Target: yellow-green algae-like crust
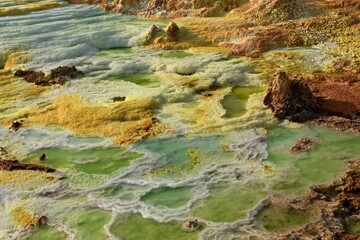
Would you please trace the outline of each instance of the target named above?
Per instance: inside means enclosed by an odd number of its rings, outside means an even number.
[[[44,1],[40,1],[36,2],[30,1],[21,1],[17,0],[19,1],[11,1],[11,3],[15,3],[15,5],[0,7],[0,16],[4,16],[19,15],[27,14],[34,11],[38,11],[45,10],[57,7],[61,5],[59,2],[53,1],[48,1],[50,2]]]
[[[145,137],[156,136],[166,129],[166,127],[158,123],[153,119],[155,109],[157,105],[152,99],[136,99],[123,102],[119,102],[103,105],[93,105],[83,102],[80,95],[72,94],[68,95],[63,95],[57,98],[49,105],[43,108],[37,106],[33,106],[26,109],[9,119],[5,118],[0,119],[0,123],[4,125],[13,120],[20,119],[24,119],[24,126],[28,127],[39,124],[54,126],[59,126],[72,131],[79,136],[94,136],[115,137],[115,144],[127,144],[135,142]]]

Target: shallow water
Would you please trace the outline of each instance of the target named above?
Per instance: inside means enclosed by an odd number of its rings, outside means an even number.
[[[0,66],[4,65],[11,55],[20,52],[28,57],[28,61],[10,66],[9,70],[24,66],[46,71],[61,65],[75,65],[85,73],[85,77],[73,80],[63,87],[55,86],[35,94],[29,90],[30,85],[16,78],[0,75],[0,93],[5,94],[7,89],[11,89],[11,96],[0,97],[1,121],[4,125],[0,129],[0,145],[24,163],[35,163],[57,168],[61,175],[19,174],[0,172],[0,219],[0,239],[26,238],[32,239],[232,239],[237,237],[266,236],[267,231],[282,231],[309,221],[311,213],[290,212],[272,207],[262,208],[267,197],[274,194],[286,197],[306,194],[308,187],[314,184],[331,182],[345,171],[344,161],[356,159],[360,156],[359,135],[336,132],[325,128],[279,123],[261,103],[266,75],[250,58],[230,58],[222,53],[194,51],[159,51],[136,45],[153,23],[164,26],[163,22],[146,21],[116,14],[109,14],[95,7],[84,5],[71,5],[15,16],[0,17]],[[152,114],[167,130],[158,135],[121,146],[115,144],[113,132],[124,125],[143,120],[140,114],[149,109],[122,109],[120,103],[134,100],[134,104],[142,99],[151,99],[156,107]],[[84,130],[97,113],[88,111],[73,118],[68,104],[50,105],[63,96],[79,95],[83,109],[94,106],[119,111],[114,115],[99,116],[98,124],[89,131]],[[48,217],[48,226],[23,229],[14,219],[11,209],[20,205],[32,214],[40,214]],[[313,137],[317,143],[314,149],[307,153],[292,154],[289,149],[299,138]],[[69,115],[55,122],[37,121],[46,111],[65,112]],[[6,125],[11,118],[25,118],[25,126],[16,132],[9,132]],[[286,49],[273,52],[275,61],[278,51],[301,52],[306,56],[319,53],[313,49]],[[197,218],[202,225],[193,231],[184,228],[184,222]],[[209,98],[200,94],[213,84],[222,86]],[[348,223],[349,232],[358,231],[358,223]],[[318,56],[315,68],[320,70],[322,57]],[[67,129],[69,119],[73,121],[74,129]],[[44,152],[47,158],[41,162],[37,159]],[[110,125],[109,131],[96,131]],[[49,181],[60,177],[65,178],[60,181]],[[24,96],[24,90],[31,92]]]
[[[258,86],[256,87],[247,86],[245,87],[235,87],[229,95],[225,96],[221,103],[226,111],[225,118],[230,118],[239,117],[246,113],[246,105],[251,94],[259,93],[264,91],[264,89]]]

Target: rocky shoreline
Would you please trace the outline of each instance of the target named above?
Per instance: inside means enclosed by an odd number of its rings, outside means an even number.
[[[359,239],[359,234],[348,234],[346,227],[349,223],[360,220],[360,198],[359,194],[360,188],[360,160],[350,161],[347,165],[349,169],[341,178],[329,184],[317,185],[310,187],[310,192],[306,197],[291,199],[284,202],[284,200],[275,198],[270,199],[270,204],[286,209],[294,209],[302,211],[307,211],[311,209],[316,209],[317,214],[316,215],[315,220],[299,228],[290,231],[281,235],[280,239],[322,239],[345,240],[352,240]]]

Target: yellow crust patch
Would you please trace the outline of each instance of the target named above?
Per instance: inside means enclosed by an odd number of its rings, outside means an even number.
[[[15,204],[17,205],[12,206],[10,210],[10,213],[11,219],[16,226],[16,227],[21,228],[29,228],[35,226],[37,226],[39,223],[41,216],[36,215],[30,212],[24,205],[20,204]]]
[[[0,171],[0,185],[6,185],[11,187],[12,188],[18,188],[28,191],[34,190],[45,186],[48,186],[57,182],[59,177],[53,174],[37,171],[35,171],[17,170],[19,171]]]
[[[37,2],[33,3],[30,3],[22,5],[17,6],[1,7],[0,8],[0,16],[19,15],[21,15],[29,13],[34,11],[38,11],[45,10],[57,7],[60,5],[58,2]]]
[[[4,70],[10,70],[15,67],[21,65],[25,64],[29,61],[29,57],[28,57],[26,52],[17,52],[15,53],[11,53],[8,57],[4,67]]]
[[[6,119],[7,122],[20,118],[23,119],[26,127],[38,124],[60,126],[70,130],[80,136],[92,136],[115,137],[115,144],[127,144],[135,142],[145,137],[156,136],[166,128],[152,119],[154,115],[154,111],[156,107],[156,103],[150,99],[139,99],[113,103],[105,105],[92,105],[84,103],[79,95],[63,95],[56,99],[48,106],[44,108],[32,107],[23,111],[12,119]],[[6,123],[3,118],[2,124]]]
[[[33,84],[30,84],[20,80],[20,78],[14,77],[10,71],[0,70],[0,95],[1,93],[0,102],[0,111],[3,111],[1,115],[5,116],[7,112],[3,112],[9,109],[12,113],[15,109],[17,104],[22,101],[27,100],[38,97],[42,94],[51,88],[45,87],[40,87]],[[6,123],[2,125],[8,125],[8,121]],[[0,119],[1,122],[1,116]]]

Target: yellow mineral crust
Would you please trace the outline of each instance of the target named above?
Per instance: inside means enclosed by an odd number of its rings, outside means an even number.
[[[21,202],[14,205],[10,208],[10,213],[11,219],[14,225],[18,228],[28,228],[39,225],[41,217],[42,216],[33,213],[29,211],[27,207],[24,203]]]
[[[92,105],[84,102],[79,95],[62,95],[56,99],[48,106],[44,108],[36,107],[32,107],[25,110],[16,116],[16,119],[23,119],[26,127],[38,124],[58,126],[68,129],[80,136],[92,136],[115,137],[115,144],[127,144],[135,142],[145,137],[157,136],[166,128],[154,119],[154,111],[157,105],[152,99],[136,99],[123,102],[119,102],[103,105]],[[8,122],[15,119],[6,119]],[[1,123],[4,124],[4,118]]]
[[[58,2],[39,2],[27,3],[23,1],[14,1],[16,2],[14,3],[18,2],[19,5],[15,5],[6,7],[0,7],[0,16],[20,15],[29,13],[34,11],[38,11],[45,10],[57,7],[60,5]]]
[[[13,76],[13,74],[9,71],[4,70],[0,70],[0,108],[2,111],[11,110],[12,113],[20,102],[39,97],[42,94],[50,89],[46,87],[40,87],[33,84],[30,84],[20,80],[19,78]],[[3,117],[6,116],[6,112],[3,112],[2,115]],[[0,118],[0,122],[2,122],[2,117]],[[9,124],[7,122],[5,125]]]
[[[17,52],[15,53],[11,53],[8,57],[4,67],[4,70],[10,70],[14,68],[15,67],[20,67],[20,66],[25,64],[29,61],[29,57],[27,56],[27,52]]]
[[[0,171],[0,186],[6,185],[12,188],[21,189],[27,191],[31,191],[43,187],[48,186],[57,182],[59,178],[54,174],[37,171],[19,170],[17,171]]]

